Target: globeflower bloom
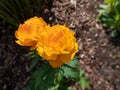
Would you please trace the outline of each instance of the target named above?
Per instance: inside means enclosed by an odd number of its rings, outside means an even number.
[[[58,25],[51,26],[45,23],[45,22],[42,18],[34,17],[33,17],[24,22],[24,24],[20,24],[17,31],[15,33],[15,37],[19,40],[16,40],[16,43],[22,46],[29,46],[31,50],[36,49],[36,50],[40,56],[50,63],[50,65],[54,68],[60,67],[61,66],[66,63],[70,62],[78,50],[78,45],[74,36],[74,32],[70,31],[71,30],[64,25],[62,25],[56,24]]]
[[[53,68],[59,67],[64,64],[71,61],[75,54],[78,50],[78,44],[76,42],[76,38],[74,36],[74,32],[70,31],[69,28],[65,27],[67,26],[57,25],[55,25],[51,27],[49,26],[48,25],[45,29],[45,31],[42,36],[44,40],[43,39],[41,43],[41,41],[37,43],[37,50],[41,57],[42,57],[48,61]]]
[[[47,24],[45,22],[42,18],[35,17],[31,18],[24,22],[24,24],[20,24],[17,31],[15,32],[15,36],[18,40],[15,42],[22,46],[30,46],[32,50],[33,49],[34,49],[38,41],[39,35],[44,29],[44,28]]]

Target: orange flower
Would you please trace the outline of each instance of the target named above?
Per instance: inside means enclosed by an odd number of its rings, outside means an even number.
[[[43,31],[45,26],[47,25],[42,18],[35,17],[31,18],[24,22],[24,24],[20,24],[18,29],[15,33],[15,35],[18,40],[15,42],[22,46],[30,46],[32,50],[33,49],[34,49],[38,41],[39,36],[42,31]]]
[[[15,35],[18,40],[15,42],[19,44],[19,45],[26,46],[30,46],[32,50],[33,49],[36,49],[39,55],[48,61],[53,68],[59,67],[66,63],[71,61],[75,54],[78,50],[78,44],[76,42],[76,38],[74,36],[74,32],[70,31],[66,26],[59,25],[55,25],[51,27],[45,23],[43,19],[41,19],[43,18],[33,17],[24,22],[24,24],[20,24],[18,29],[15,33]]]
[[[48,26],[45,28],[45,32],[42,33],[43,40],[37,43],[37,50],[40,55],[41,56],[49,62],[53,68],[59,67],[65,63],[70,62],[74,56],[75,54],[78,50],[78,46],[76,42],[76,40],[74,36],[74,33],[67,28],[67,27],[60,25],[55,25],[52,27]]]

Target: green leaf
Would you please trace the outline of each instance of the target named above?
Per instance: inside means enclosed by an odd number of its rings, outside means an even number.
[[[116,13],[115,17],[116,25],[117,23],[120,19],[120,14],[118,13]]]
[[[89,89],[90,88],[89,81],[84,75],[84,70],[80,69],[79,66],[80,66],[79,61],[75,58],[74,60],[69,63],[64,65],[64,66],[61,67],[63,71],[63,76],[68,77],[66,78],[70,80],[71,79],[72,79],[79,83],[82,89],[88,88]]]
[[[49,63],[46,62],[42,64],[33,74],[31,78],[34,79],[34,78],[37,79],[36,77],[44,77],[43,73],[44,74],[48,72],[46,71],[49,71],[51,69],[51,65],[50,67]]]
[[[68,78],[77,79],[79,78],[79,66],[80,66],[79,62],[76,58],[72,58],[74,59],[70,62],[62,66],[61,69],[63,72],[63,76],[64,76]]]
[[[80,65],[79,60],[78,62],[77,57],[74,57],[71,62],[67,63],[68,66],[69,64],[69,66],[74,68],[78,68]]]
[[[59,87],[57,84],[56,86],[52,86],[47,90],[58,90],[58,86]]]
[[[40,62],[40,58],[36,58],[38,57],[34,58],[31,60],[31,62],[30,66],[28,70],[28,71],[32,70],[36,65],[38,62],[39,60]]]
[[[80,77],[83,77],[85,72],[83,71],[85,70],[80,69]]]
[[[64,85],[60,85],[58,88],[58,89],[55,90],[70,90],[70,87],[68,87]]]
[[[81,88],[84,90],[86,88],[90,89],[89,80],[85,77],[81,77],[80,80],[79,85],[80,83]]]
[[[73,69],[69,67],[66,66],[62,67],[63,73],[63,74],[66,78],[77,79],[79,78],[79,70],[77,69]]]
[[[36,54],[36,50],[32,50],[34,51],[29,52],[29,54],[27,54],[32,56],[31,61],[30,67],[29,67],[28,71],[32,70],[40,60],[42,61],[43,60],[38,54],[37,52]]]
[[[113,2],[115,0],[104,0],[106,4],[107,2],[108,4]]]
[[[107,7],[109,6],[105,4],[101,4],[100,7],[103,11],[104,9],[104,11],[110,9]]]
[[[62,73],[59,69],[56,75],[57,79],[57,83],[60,83],[62,80],[64,76],[63,75],[63,71]]]
[[[51,70],[47,73],[46,80],[45,78],[44,83],[43,90],[48,90],[49,87],[51,87],[51,84],[54,83],[55,76],[56,70],[54,69],[49,69]]]
[[[80,69],[80,77],[78,81],[78,82],[80,85],[82,89],[87,89],[85,88],[90,89],[89,79],[88,81],[87,77],[85,77],[84,72],[85,74],[84,70]]]
[[[116,37],[118,35],[117,30],[113,30],[111,34],[111,37]]]
[[[33,73],[29,82],[25,88],[22,90],[48,90],[48,88],[50,88],[52,84],[53,84],[55,80],[53,79],[55,79],[56,69],[52,68],[49,64],[49,63],[46,62],[42,64],[40,68],[39,68]]]

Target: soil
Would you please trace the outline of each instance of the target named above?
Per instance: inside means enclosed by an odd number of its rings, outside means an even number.
[[[57,23],[62,24],[66,24],[71,30],[75,31],[78,44],[79,44],[79,51],[77,55],[79,56],[79,60],[81,65],[81,68],[85,70],[85,74],[88,78],[90,82],[91,90],[120,90],[120,46],[118,43],[117,45],[111,42],[108,35],[105,33],[106,29],[102,27],[102,24],[97,21],[98,12],[99,6],[103,1],[104,0],[53,0],[53,4],[51,8],[44,8],[44,14],[42,15],[45,20],[49,23],[53,25]],[[30,57],[28,54],[29,51],[28,48],[19,46],[15,43],[15,39],[14,34],[8,33],[4,31],[6,30],[2,30],[0,34],[1,34],[0,39],[0,90],[21,90],[26,84],[29,79],[31,72],[28,72],[28,68],[30,64]],[[81,90],[83,89],[77,87],[75,90]],[[69,1],[77,1],[76,4],[71,2]]]

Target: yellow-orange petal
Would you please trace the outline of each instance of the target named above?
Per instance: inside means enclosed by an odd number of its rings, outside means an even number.
[[[15,37],[19,40],[15,41],[20,45],[25,46],[31,46],[31,49],[35,48],[35,46],[39,40],[40,36],[40,34],[44,29],[47,24],[45,22],[42,18],[34,17],[32,18],[31,18],[25,21],[24,24],[20,24],[17,31],[15,31]]]

